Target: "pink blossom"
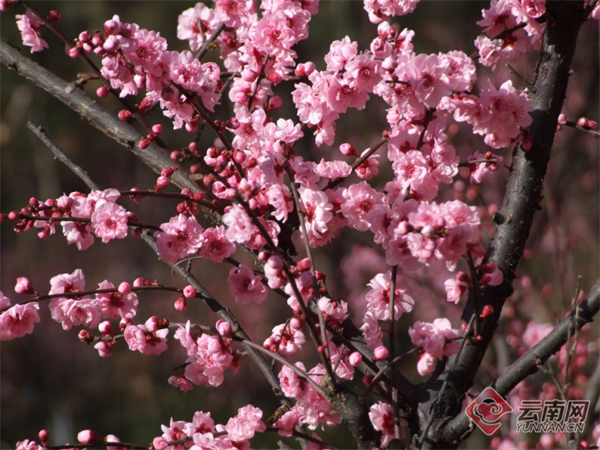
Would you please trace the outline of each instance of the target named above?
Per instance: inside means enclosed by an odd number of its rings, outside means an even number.
[[[223,216],[222,219],[223,223],[227,226],[227,237],[231,242],[244,243],[251,240],[253,235],[257,230],[251,219],[240,205],[236,204],[229,208]]]
[[[235,267],[229,272],[228,283],[229,287],[235,298],[240,303],[245,304],[250,302],[263,303],[268,293],[266,286],[262,282],[260,275],[255,275],[251,269],[243,264],[241,264],[237,267]]]
[[[383,447],[387,447],[395,435],[394,430],[394,418],[392,405],[382,402],[377,402],[370,407],[369,414],[369,418],[375,430],[382,432],[381,445]],[[399,418],[399,421],[401,429],[401,434],[400,436],[403,440],[406,436],[406,432],[405,427],[409,424],[404,418]]]
[[[227,239],[225,227],[221,226],[211,228],[207,228],[204,232],[202,238],[202,244],[199,253],[203,258],[207,258],[214,262],[221,262],[235,253],[237,246]]]
[[[377,274],[369,283],[371,290],[366,294],[367,306],[368,310],[379,320],[390,320],[390,314],[389,310],[391,281],[391,272]],[[400,316],[404,313],[412,311],[414,304],[414,299],[405,293],[406,289],[401,288],[397,280],[394,301],[394,320],[398,320]]]
[[[290,398],[298,398],[304,393],[306,382],[302,379],[291,369],[288,366],[284,365],[278,375],[281,388],[285,395]],[[298,362],[294,364],[305,373],[306,369],[303,363]]]
[[[475,152],[469,159],[470,160],[494,159],[496,162],[482,162],[471,164],[469,168],[471,172],[470,181],[478,184],[482,182],[485,177],[492,173],[496,172],[501,166],[503,159],[501,156],[493,154],[487,156],[479,152]]]
[[[342,213],[348,220],[350,225],[354,228],[360,231],[366,231],[369,227],[367,216],[370,211],[377,206],[383,204],[384,200],[384,194],[376,191],[367,183],[364,181],[353,185],[343,191],[344,201],[342,205]]]
[[[273,216],[278,220],[282,222],[286,222],[288,217],[288,213],[292,212],[294,208],[294,204],[288,187],[284,185],[274,184],[269,187],[266,194],[269,203],[274,209]]]
[[[420,376],[424,376],[430,373],[432,373],[435,369],[437,359],[432,355],[426,352],[424,352],[419,358],[417,365],[417,370]]]
[[[460,298],[465,291],[468,287],[468,281],[460,279],[457,273],[457,277],[449,279],[444,282],[445,292],[446,290],[447,301],[457,304],[460,300]]]
[[[179,388],[183,392],[190,392],[193,388],[193,384],[182,374],[177,375],[170,376],[168,380],[169,385]]]
[[[413,326],[409,328],[409,335],[414,345],[423,348],[424,351],[441,359],[445,342],[444,337],[441,331],[438,327],[431,323],[416,321]]]
[[[197,252],[200,248],[203,242],[203,232],[202,228],[194,217],[186,217],[183,213],[170,219],[169,223],[163,223],[160,227],[161,231],[155,233],[159,255],[163,259],[168,262],[173,263],[180,259]]]
[[[91,222],[94,232],[97,237],[101,238],[103,243],[106,243],[113,239],[122,239],[127,236],[128,228],[128,217],[126,209],[115,203],[101,200],[96,203],[94,211],[91,217]]]
[[[324,239],[329,230],[329,223],[333,218],[332,210],[333,206],[330,202],[328,197],[324,192],[305,188],[300,188],[299,193],[306,212],[305,217],[306,231],[311,244],[319,240]]]
[[[257,432],[261,433],[266,430],[266,425],[261,420],[263,414],[261,410],[251,405],[238,409],[238,415],[230,419],[224,427],[227,432],[230,439],[234,442],[240,443],[247,440],[252,439]]]
[[[33,332],[34,324],[40,322],[39,313],[38,315],[39,305],[36,301],[31,303],[21,304],[16,304],[0,314],[0,340],[10,340],[15,338],[22,337]]]
[[[95,328],[99,323],[101,319],[101,314],[97,300],[87,296],[80,298],[56,298],[51,301],[49,306],[54,320],[61,323],[64,330],[69,330],[74,326],[81,325],[92,328]]]
[[[63,233],[67,240],[67,244],[75,244],[79,250],[85,250],[91,246],[94,242],[93,231],[92,225],[80,222],[63,222],[62,225]]]
[[[27,440],[17,442],[16,445],[16,450],[42,450],[45,448],[34,441],[32,441],[25,439]]]
[[[184,11],[178,16],[177,37],[179,39],[189,41],[190,49],[194,52],[198,51],[204,43],[217,27],[220,15],[203,3],[197,3],[195,6]]]
[[[273,328],[271,336],[264,341],[263,346],[272,351],[280,354],[284,356],[290,356],[301,350],[306,341],[305,336],[301,330],[292,328],[289,324],[282,324]]]
[[[169,426],[161,425],[161,429],[163,430],[162,438],[155,438],[153,442],[157,443],[159,447],[163,447],[163,443],[181,440],[190,437],[185,433],[185,428],[187,424],[183,421],[174,421],[171,418]],[[182,443],[180,444],[176,444],[164,447],[163,450],[183,450],[186,444]]]
[[[16,15],[17,21],[17,26],[21,34],[23,45],[31,47],[31,53],[42,51],[45,48],[49,47],[46,41],[41,36],[39,29],[44,25],[43,21],[36,16],[28,7],[24,15]]]
[[[103,317],[112,319],[123,318],[131,319],[136,316],[138,303],[139,303],[137,294],[134,292],[129,292],[125,294],[118,292],[104,293],[95,294],[98,301],[98,306],[102,313]],[[105,280],[98,285],[98,289],[114,289],[115,285]]]
[[[0,291],[0,308],[5,308],[9,306],[10,306],[11,302],[9,298],[7,297]]]
[[[18,277],[17,280],[15,287],[15,292],[19,294],[33,294],[34,292],[33,286],[31,284],[30,280],[26,277]]]
[[[85,277],[81,269],[76,269],[73,273],[69,274],[67,273],[54,276],[50,281],[51,288],[48,294],[59,294],[85,291]]]
[[[458,352],[460,346],[460,342],[456,339],[461,336],[458,330],[451,327],[451,322],[446,318],[438,318],[433,321],[433,325],[437,327],[440,332],[441,332],[445,342],[443,349],[443,354],[446,356],[450,356]]]
[[[364,322],[360,329],[365,339],[367,346],[372,349],[382,345],[383,330],[380,327],[377,319],[372,312],[368,311],[364,317]]]
[[[124,336],[130,350],[134,351],[136,350],[146,355],[158,355],[167,350],[167,341],[166,337],[169,331],[167,328],[157,330],[152,332],[148,331],[146,325],[141,326],[129,325],[125,329]]]
[[[320,310],[323,314],[326,320],[333,322],[335,324],[343,322],[348,316],[348,305],[345,301],[338,302],[326,297],[322,297],[318,302],[318,306]]]
[[[352,171],[351,166],[343,161],[327,161],[322,159],[319,164],[315,167],[315,171],[320,177],[330,179],[335,179],[344,178],[350,175]]]

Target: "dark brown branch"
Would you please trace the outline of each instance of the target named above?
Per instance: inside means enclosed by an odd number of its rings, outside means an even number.
[[[171,178],[172,182],[181,188],[187,188],[195,192],[199,190],[198,185],[190,179],[188,170],[182,165],[171,160],[157,144],[153,143],[143,150],[138,147],[137,143],[144,138],[134,127],[120,120],[113,114],[101,106],[79,89],[72,89],[72,85],[21,54],[19,50],[11,45],[3,36],[0,40],[0,62],[43,89],[79,114],[99,130],[131,151],[155,172],[160,173],[164,168],[176,166],[177,169]]]
[[[537,372],[548,359],[559,351],[567,341],[572,321],[578,331],[587,324],[593,321],[593,317],[600,311],[600,280],[598,280],[591,290],[587,298],[571,315],[560,322],[553,331],[511,365],[490,385],[501,395],[506,395],[517,385],[527,377]],[[465,434],[469,427],[469,419],[463,412],[444,428],[443,435],[449,441],[455,441]]]
[[[471,386],[497,326],[504,302],[512,293],[512,283],[532,225],[535,212],[540,208],[543,184],[554,138],[558,119],[566,93],[571,63],[581,25],[585,19],[583,1],[556,1],[547,3],[547,10],[557,21],[546,29],[534,77],[533,88],[535,105],[531,113],[533,120],[530,130],[532,145],[529,152],[524,152],[518,145],[515,149],[511,172],[501,210],[497,215],[495,230],[485,261],[496,265],[504,274],[504,283],[497,287],[482,287],[479,303],[480,308],[489,305],[494,311],[480,327],[478,339],[465,347],[459,356],[452,357],[447,367],[453,368],[430,379],[423,390],[418,413],[413,420],[422,423],[428,413],[431,402],[443,385],[447,385],[444,396],[440,400],[432,426],[421,448],[451,448],[458,444],[456,438],[449,440],[441,430],[446,421],[460,412],[465,393]],[[463,320],[467,321],[473,314],[473,307],[469,304],[463,313]]]

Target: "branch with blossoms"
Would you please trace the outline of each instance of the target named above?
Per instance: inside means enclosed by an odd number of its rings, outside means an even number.
[[[274,2],[217,1],[212,7],[200,3],[180,14],[177,38],[188,42],[190,50],[173,52],[160,34],[113,16],[95,34],[84,30],[72,41],[59,29],[59,12],[42,13],[27,2],[0,0],[0,9],[26,8],[16,19],[24,43],[34,53],[49,48],[41,32],[47,28],[66,44],[69,57],[85,62],[95,74],[70,84],[35,63],[2,38],[0,61],[63,102],[116,142],[126,147],[158,174],[154,188],[101,189],[38,127],[28,125],[47,147],[85,182],[91,193],[74,192],[42,201],[32,197],[28,205],[1,218],[13,221],[17,233],[35,229],[43,240],[61,230],[68,242],[85,251],[99,239],[105,243],[131,236],[142,239],[185,283],[185,287],[168,286],[142,279],[116,287],[105,280],[96,290],[86,288],[82,271],[53,276],[49,294],[39,294],[24,276],[18,279],[15,291],[35,298],[14,304],[1,295],[0,336],[4,341],[30,334],[38,320],[39,303],[48,299],[52,317],[66,329],[81,326],[80,340],[94,344],[101,357],[110,357],[117,339],[124,339],[130,350],[153,356],[168,350],[170,330],[187,355],[168,382],[186,392],[195,386],[220,387],[227,369],[235,373],[247,353],[257,365],[282,406],[264,423],[262,409],[246,405],[225,424],[216,424],[209,413],[197,411],[190,422],[172,420],[151,443],[155,450],[226,450],[249,448],[256,434],[270,432],[297,438],[303,447],[318,450],[329,448],[314,431],[343,424],[361,449],[410,445],[415,448],[456,447],[466,435],[462,406],[498,325],[538,207],[556,128],[570,123],[559,116],[566,93],[569,70],[581,22],[598,9],[582,2],[520,2],[500,0],[484,11],[474,57],[462,51],[420,55],[413,50],[414,31],[392,25],[392,16],[413,13],[418,1],[364,1],[371,23],[378,25],[369,49],[361,51],[349,36],[332,43],[320,70],[314,62],[299,63],[295,45],[308,38],[309,23],[318,10],[318,1],[279,0]],[[350,230],[368,235],[381,263],[358,304],[333,297],[315,261],[317,251]],[[210,293],[192,272],[191,263],[196,258],[232,265],[226,284],[239,308],[265,304],[270,291],[287,300],[288,314],[260,344],[250,339],[233,313]],[[385,129],[377,143],[360,152],[349,141],[339,146],[341,157],[314,162],[295,151],[298,140],[313,137],[316,147],[333,147],[341,119],[349,110],[362,110],[373,96],[388,104]],[[460,200],[441,201],[461,170],[473,185],[493,177],[506,157],[495,153],[514,145],[511,172],[501,210],[494,215],[494,236],[488,250],[481,244],[482,217],[477,208]],[[469,290],[460,327],[443,316],[430,322],[417,320],[405,331],[396,324],[422,303],[410,282],[416,270],[443,277],[447,302],[457,304]],[[157,289],[179,294],[173,309],[183,313],[192,299],[200,300],[219,317],[215,325],[178,323],[154,316],[135,324],[138,291]],[[495,70],[533,50],[541,52],[531,89],[520,92],[508,80],[499,87],[478,73],[476,63]],[[157,226],[138,222],[135,214],[116,202],[129,198],[141,207],[162,198],[179,201],[169,221]],[[448,131],[450,120],[467,124],[489,150],[460,157]],[[171,149],[163,139],[163,125],[149,121],[160,110],[175,130],[189,132],[191,142],[182,149]],[[84,429],[74,447],[140,448]],[[565,324],[560,324],[532,351],[547,359],[564,344]],[[529,352],[497,381],[510,392],[523,373],[534,373]],[[295,83],[291,97],[298,119],[274,118],[284,100],[273,92],[281,83]],[[567,325],[582,328],[598,312],[596,290]],[[100,100],[112,93],[126,108],[114,114],[84,93],[85,88],[96,81],[103,84],[94,91]],[[415,386],[397,366],[398,361],[416,354],[416,372],[425,379]],[[18,444],[19,450],[49,449],[47,433],[40,433],[41,445],[26,440]],[[213,117],[227,97],[234,104],[225,121]],[[301,235],[306,257],[295,257],[293,233]],[[239,248],[253,256],[253,268],[233,258]],[[301,357],[306,345],[308,331],[317,364]],[[201,144],[206,125],[217,138],[209,148]],[[402,334],[416,346],[397,356]],[[222,64],[201,61],[212,50],[218,51]],[[140,94],[144,98],[133,107],[126,97]],[[586,120],[576,126],[592,131],[595,123]],[[350,313],[363,310],[357,326]],[[568,353],[564,371],[568,373],[572,354]],[[180,193],[167,191],[172,184],[182,189]],[[379,174],[382,163],[390,168]]]

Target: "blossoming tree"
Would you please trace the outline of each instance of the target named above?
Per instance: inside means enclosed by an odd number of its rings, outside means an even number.
[[[30,130],[85,183],[88,189],[41,200],[34,197],[23,208],[1,215],[18,233],[35,231],[41,240],[60,233],[80,250],[130,237],[144,241],[180,278],[180,283],[146,279],[101,281],[96,288],[89,286],[81,268],[52,277],[48,293],[23,275],[15,281],[19,301],[0,294],[0,339],[10,340],[31,334],[44,306],[64,330],[78,329],[79,340],[93,346],[104,359],[127,349],[154,356],[182,345],[188,358],[167,381],[185,393],[197,386],[226,388],[225,373],[253,363],[282,405],[274,412],[243,404],[225,424],[216,424],[209,411],[199,411],[185,421],[170,420],[146,447],[83,429],[70,443],[54,442],[46,430],[17,444],[19,450],[82,448],[181,450],[248,449],[257,433],[276,433],[305,449],[336,449],[336,442],[325,442],[316,431],[337,426],[347,427],[359,448],[455,448],[475,430],[463,410],[474,394],[470,390],[500,321],[537,209],[556,131],[568,126],[598,137],[596,122],[585,117],[573,120],[561,113],[578,33],[583,21],[600,16],[596,1],[497,0],[484,10],[474,48],[422,55],[413,49],[414,31],[395,26],[395,17],[413,13],[418,0],[364,0],[364,10],[373,24],[371,46],[364,50],[349,36],[331,43],[329,53],[301,63],[294,47],[309,37],[310,18],[318,13],[318,0],[218,0],[213,4],[199,3],[180,14],[176,34],[190,49],[174,52],[160,34],[115,16],[105,21],[101,32],[82,31],[74,40],[60,31],[60,11],[42,11],[27,1],[1,0],[1,11],[15,11],[23,45],[33,53],[52,51],[46,40],[51,32],[64,43],[67,57],[87,65],[91,73],[71,84],[52,74],[3,38],[0,44],[0,62],[45,90],[133,153],[158,174],[155,185],[145,188],[100,187],[56,145],[42,127],[29,123]],[[491,385],[503,396],[523,394],[526,378],[543,368],[552,355],[561,352],[554,364],[564,376],[551,374],[556,383],[546,387],[547,398],[582,396],[568,387],[599,349],[593,336],[584,328],[599,310],[599,284],[576,291],[571,312],[555,326],[528,325],[522,339],[517,325],[508,331],[516,357]],[[386,267],[369,281],[365,295],[350,302],[334,297],[312,254],[339,237],[343,229],[357,230],[382,257]],[[250,337],[244,330],[244,321],[207,290],[190,266],[196,258],[231,266],[226,282],[236,303],[266,305],[269,293],[290,307],[269,336]],[[464,307],[460,324],[442,316],[430,322],[415,320],[407,330],[396,323],[420,302],[408,283],[417,274],[433,277],[443,274],[444,297],[437,300]],[[369,149],[336,141],[336,123],[350,110],[363,110],[373,96],[385,103],[387,126]],[[467,199],[445,195],[461,174],[475,185],[494,177],[508,163],[510,172],[501,208],[486,216]],[[190,302],[202,302],[213,317],[200,324],[194,316],[182,324],[158,316],[138,317],[138,303],[147,291],[163,291],[174,298],[174,310],[184,312]],[[531,83],[520,89],[510,78],[498,85],[484,75],[529,53],[539,52]],[[174,201],[171,220],[153,225],[125,207],[127,198],[142,206],[163,197]],[[448,127],[465,122],[476,151],[461,160]],[[186,148],[171,148],[158,121],[160,112],[190,140]],[[302,140],[319,148],[340,147],[338,157],[312,159],[295,147]],[[568,448],[589,448],[597,434],[561,436]],[[399,361],[413,357],[421,380],[414,384],[399,369]],[[106,109],[101,99],[113,95],[122,103],[120,111]],[[277,111],[288,102],[298,114],[277,119]],[[275,94],[276,85],[294,86],[289,98]],[[202,133],[214,133],[214,146],[200,145]],[[517,438],[512,435],[492,445],[517,446]],[[408,335],[413,347],[399,349],[400,334]],[[547,435],[539,448],[554,448],[557,440]],[[481,226],[494,229],[489,243],[482,238]],[[205,62],[208,53],[220,56],[221,63]],[[235,256],[246,252],[253,263],[242,263]],[[509,324],[519,323],[508,302]],[[227,120],[216,120],[216,111],[226,111]],[[97,82],[95,93],[84,90]]]

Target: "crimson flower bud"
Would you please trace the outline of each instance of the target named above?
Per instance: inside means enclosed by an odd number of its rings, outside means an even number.
[[[585,117],[580,117],[577,122],[577,125],[580,127],[586,127],[588,119]]]
[[[80,53],[80,49],[77,47],[71,47],[73,48],[69,48],[67,52],[69,57],[73,59],[75,59],[79,57]]]
[[[279,109],[282,105],[283,103],[282,99],[279,96],[275,95],[274,96],[270,98],[268,105],[268,110],[271,111]]]
[[[167,177],[163,176],[157,177],[155,189],[157,190],[157,191],[165,188],[169,185],[169,181]]]
[[[50,23],[58,23],[60,20],[61,19],[61,15],[56,10],[52,10],[48,12],[46,18]]]
[[[174,307],[176,311],[182,312],[186,310],[187,308],[187,299],[183,296],[181,296],[176,299],[174,303]]]
[[[152,126],[152,132],[157,135],[159,135],[162,133],[163,129],[162,125],[160,124],[156,124]]]
[[[142,277],[138,277],[134,282],[134,287],[140,287],[144,286],[145,282],[145,279]]]
[[[118,114],[118,118],[122,121],[128,121],[131,119],[132,115],[132,113],[128,110],[123,109],[125,110],[120,110]]]
[[[105,85],[100,87],[96,90],[96,95],[101,98],[104,98],[108,96],[110,92],[110,90],[108,86]]]
[[[351,144],[347,143],[342,143],[339,148],[342,154],[346,156],[358,156],[358,154],[356,150]]]
[[[144,149],[148,148],[151,143],[151,141],[146,138],[144,138],[139,141],[138,145],[140,149]]]
[[[78,338],[79,338],[81,342],[88,343],[92,342],[94,339],[93,335],[87,330],[86,329],[82,329],[78,334]]]

